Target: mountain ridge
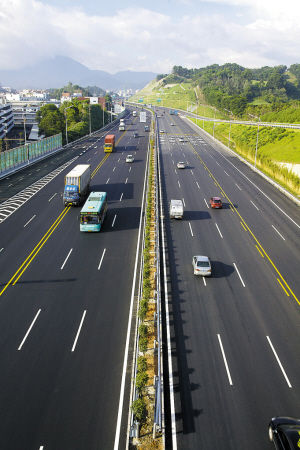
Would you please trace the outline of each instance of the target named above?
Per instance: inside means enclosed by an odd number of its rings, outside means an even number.
[[[54,58],[48,59],[25,67],[17,70],[0,70],[0,84],[3,86],[9,86],[15,89],[44,89],[55,88],[66,85],[69,81],[83,86],[94,85],[106,90],[133,89],[140,89],[146,85],[151,79],[155,78],[157,74],[149,72],[120,71],[114,74],[101,70],[90,69],[84,65],[71,58],[64,56],[55,56]]]

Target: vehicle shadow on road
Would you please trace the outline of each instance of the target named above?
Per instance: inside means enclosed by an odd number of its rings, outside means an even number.
[[[119,231],[133,229],[138,229],[139,225],[141,208],[139,207],[128,207],[124,208],[120,207],[121,208],[109,208],[105,220],[102,231],[103,233]]]
[[[184,213],[182,221],[183,220],[187,221],[200,220],[211,219],[211,216],[209,212],[205,211],[199,211],[201,210],[195,211],[189,211],[185,210]]]
[[[222,278],[230,276],[234,271],[234,269],[233,265],[229,265],[224,263],[221,261],[211,260],[212,270],[212,278]]]
[[[173,378],[175,398],[175,404],[182,404],[182,410],[177,411],[176,416],[176,422],[177,432],[182,432],[186,434],[195,433],[195,419],[201,412],[193,408],[190,375],[195,369],[189,366],[187,357],[191,350],[187,348],[189,339],[184,330],[184,312],[182,307],[184,302],[183,291],[179,289],[180,278],[177,272],[177,262],[178,258],[175,245],[172,237],[171,222],[168,216],[169,205],[165,201],[164,206],[166,214],[165,227],[165,231],[167,246],[166,260],[169,298],[169,312],[171,343],[171,351],[173,362]],[[161,160],[161,169],[162,189],[163,199],[167,198],[164,167],[162,157]],[[170,430],[170,415],[166,413],[166,428]],[[190,215],[196,214],[194,217],[201,219],[201,211],[194,212],[190,211]],[[199,385],[194,385],[192,390],[199,389]],[[166,442],[166,447],[171,446],[171,443]]]
[[[113,202],[119,202],[122,194],[122,199],[132,199],[133,195],[134,183],[109,183],[107,184],[92,184],[90,187],[90,191],[101,192],[107,192],[108,207]]]

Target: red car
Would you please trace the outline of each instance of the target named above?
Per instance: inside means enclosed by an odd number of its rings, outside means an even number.
[[[220,198],[218,197],[211,197],[210,200],[210,204],[211,208],[222,208],[222,202]]]

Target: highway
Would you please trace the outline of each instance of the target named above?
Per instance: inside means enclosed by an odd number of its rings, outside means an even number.
[[[277,415],[300,416],[300,332],[299,321],[300,293],[299,268],[300,242],[299,238],[300,216],[297,206],[229,152],[216,144],[210,144],[200,131],[178,116],[160,112],[158,121],[160,132],[162,186],[167,248],[168,289],[171,327],[172,363],[171,384],[174,383],[175,418],[176,434],[167,438],[167,447],[182,449],[225,450],[274,448],[268,440],[267,429],[270,418]],[[192,255],[208,255],[212,262],[212,278],[193,276]],[[185,207],[184,220],[168,219],[168,207],[171,199],[182,199]],[[221,196],[224,208],[212,210],[208,204],[211,196]],[[185,161],[188,167],[180,170],[175,166],[178,161]]]
[[[117,150],[109,155],[103,152],[104,133],[98,133],[60,153],[25,169],[0,181],[0,199],[8,205],[2,218],[0,240],[1,286],[0,297],[0,346],[1,350],[0,395],[0,448],[7,450],[85,450],[114,448],[126,338],[133,283],[147,154],[148,136],[137,119],[127,121],[126,132],[120,133],[115,125],[110,131],[116,134]],[[101,233],[79,233],[79,208],[62,207],[63,176],[78,163],[90,163],[92,172],[91,190],[108,192],[108,213]],[[125,448],[130,380],[129,367],[125,384],[124,412],[120,420],[119,448]],[[64,164],[65,168],[42,185],[38,181]],[[126,154],[134,154],[135,163],[125,164]],[[31,186],[38,182],[39,188],[33,191]],[[139,137],[133,138],[133,131],[138,131]]]

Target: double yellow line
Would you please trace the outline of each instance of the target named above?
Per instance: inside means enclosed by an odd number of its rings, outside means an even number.
[[[55,230],[70,210],[71,206],[69,206],[63,210],[51,226],[31,252],[11,278],[5,285],[1,291],[0,296],[3,294],[10,285],[15,285],[31,263],[45,244]],[[104,163],[110,155],[108,152],[91,174],[91,178],[93,178]],[[122,136],[121,136],[117,143],[118,143]]]
[[[107,153],[105,156],[100,162],[94,170],[91,175],[91,178],[93,178],[104,163],[107,160],[111,153]]]
[[[93,178],[101,167],[111,154],[111,152],[109,153],[107,153],[103,159],[100,162],[94,170],[91,175],[91,178]],[[119,138],[115,144],[117,146],[119,142],[124,136],[128,130],[125,130],[124,132]]]
[[[65,208],[51,226],[45,234],[31,252],[11,278],[4,287],[0,293],[0,297],[5,291],[9,285],[15,285],[19,279],[47,241],[59,224],[70,210],[70,206]]]
[[[256,244],[257,249],[263,258],[265,256],[273,268],[280,278],[277,278],[277,280],[287,296],[289,296],[289,292],[300,306],[300,302],[299,300],[283,277],[278,269],[275,264],[264,249],[262,245],[256,237],[244,219],[240,214],[236,208],[217,180],[202,159],[198,153],[192,145],[191,145],[194,152],[202,164],[214,181],[217,186],[219,187],[222,194],[228,201],[233,212],[237,214],[240,219],[240,222],[244,229],[250,233]]]

